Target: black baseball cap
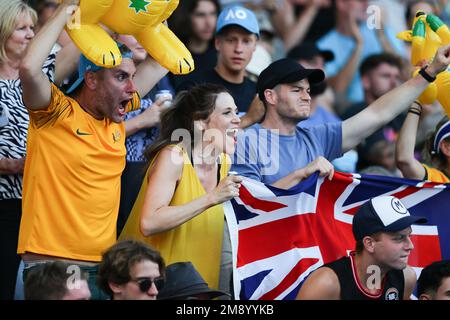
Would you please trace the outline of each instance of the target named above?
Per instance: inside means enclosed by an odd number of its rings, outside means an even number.
[[[293,83],[301,80],[307,78],[311,85],[314,84],[319,83],[325,79],[325,75],[323,71],[319,69],[307,69],[305,68],[295,60],[288,58],[283,58],[272,63],[265,69],[261,73],[258,78],[257,85],[257,90],[259,98],[264,102],[264,91],[267,89],[273,89],[277,84]]]
[[[365,236],[369,236],[379,232],[396,232],[404,229],[414,224],[422,224],[427,222],[427,218],[416,216],[411,216],[408,210],[401,200],[392,196],[379,196],[369,200],[362,205],[354,216],[353,221],[352,228],[355,240],[362,240]]]
[[[317,47],[315,43],[311,42],[304,42],[292,48],[287,54],[287,57],[296,60],[302,59],[309,60],[319,55],[323,57],[326,63],[327,62],[334,60],[334,55],[332,51],[328,50],[321,50]]]

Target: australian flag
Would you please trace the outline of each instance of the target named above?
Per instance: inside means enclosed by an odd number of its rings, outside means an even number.
[[[255,300],[294,299],[303,281],[308,274],[322,265],[342,257],[355,248],[351,225],[354,214],[362,204],[371,198],[382,195],[391,195],[401,199],[412,215],[425,216],[428,220],[427,225],[413,226],[412,240],[415,247],[409,257],[409,263],[419,275],[422,268],[434,261],[450,258],[450,184],[443,184],[380,176],[352,174],[336,172],[331,180],[313,175],[287,191],[249,179],[245,178],[240,189],[240,196],[225,204],[225,212],[230,232],[233,253],[235,298],[245,300]]]

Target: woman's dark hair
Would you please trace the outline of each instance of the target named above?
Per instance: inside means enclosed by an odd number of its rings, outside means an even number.
[[[220,93],[228,93],[228,91],[224,86],[213,84],[201,84],[193,87],[187,91],[181,91],[175,98],[172,107],[163,112],[161,116],[161,123],[160,134],[157,140],[145,150],[144,154],[150,163],[159,151],[168,145],[182,142],[182,138],[173,137],[174,132],[179,129],[184,129],[189,133],[191,142],[191,151],[194,143],[194,121],[199,120],[206,120],[214,110],[217,97]]]
[[[197,7],[200,1],[208,1],[214,4],[216,8],[217,16],[221,9],[220,4],[218,0],[181,0],[178,7],[168,20],[168,24],[170,28],[185,45],[188,45],[189,40],[193,35],[191,20],[191,16],[194,11]]]
[[[427,137],[423,154],[423,157],[426,163],[433,165],[436,168],[446,173],[447,175],[447,166],[448,160],[446,156],[441,152],[434,153],[434,142],[436,134],[439,130],[449,119],[447,116],[444,116],[439,122],[436,127],[434,132],[430,133]],[[450,142],[450,137],[446,137],[443,141]]]

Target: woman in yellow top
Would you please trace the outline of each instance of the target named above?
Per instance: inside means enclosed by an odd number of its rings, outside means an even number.
[[[418,125],[423,106],[418,102],[414,102],[410,108],[397,140],[396,153],[396,158],[397,166],[405,178],[424,180],[441,183],[446,183],[450,182],[449,176],[450,170],[450,121],[446,116],[438,123],[434,132],[427,138],[424,153],[424,159],[434,167],[431,167],[419,162],[414,156],[414,150]]]
[[[232,97],[223,86],[205,84],[194,87],[188,91],[181,92],[174,101],[173,106],[162,115],[160,137],[145,153],[150,162],[137,199],[119,239],[135,239],[144,241],[160,251],[167,265],[182,261],[191,261],[211,288],[218,288],[221,263],[222,239],[224,235],[224,215],[222,203],[239,195],[241,177],[231,175],[227,176],[230,164],[229,156],[234,153],[237,131],[240,121],[237,115],[237,108]]]

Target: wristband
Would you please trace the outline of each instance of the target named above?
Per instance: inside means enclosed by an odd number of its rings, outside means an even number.
[[[421,113],[418,111],[413,109],[409,109],[408,112],[408,113],[412,113],[417,115],[420,116],[421,116]]]
[[[433,83],[436,79],[436,77],[433,77],[430,75],[425,71],[428,66],[424,66],[426,67],[421,68],[419,72],[420,75],[426,80],[431,83],[432,81]]]

